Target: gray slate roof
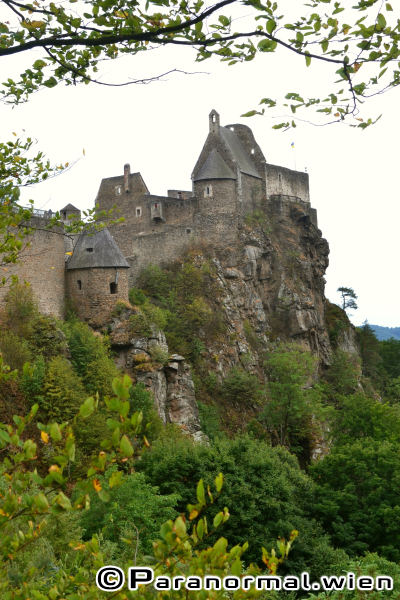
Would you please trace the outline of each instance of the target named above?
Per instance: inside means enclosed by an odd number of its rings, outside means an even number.
[[[103,268],[107,267],[122,268],[129,268],[130,266],[123,256],[119,248],[106,227],[92,235],[84,234],[80,235],[76,244],[73,254],[66,267],[68,270],[88,268]],[[88,252],[86,248],[93,248],[93,252]]]
[[[200,180],[213,179],[236,179],[236,177],[217,151],[213,149],[200,171],[194,180],[196,181]]]
[[[69,203],[68,205],[67,205],[58,212],[67,211],[68,211],[72,210],[80,212],[78,208]]]
[[[234,157],[241,172],[252,176],[261,179],[261,178],[251,161],[246,152],[238,137],[231,129],[224,127],[220,127],[220,133],[226,144],[231,151]]]

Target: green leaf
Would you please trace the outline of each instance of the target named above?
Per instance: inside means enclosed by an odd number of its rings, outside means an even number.
[[[232,574],[235,576],[240,577],[242,570],[242,565],[241,561],[239,557],[237,557],[235,561],[233,563],[231,569]]]
[[[311,62],[311,57],[310,55],[306,53],[305,55],[306,65],[307,67],[310,66]]]
[[[1,429],[0,430],[0,437],[8,443],[12,443],[12,442],[11,438],[7,432]]]
[[[61,441],[62,437],[61,431],[57,423],[53,423],[51,426],[50,430],[50,434],[53,440],[57,442],[57,441]]]
[[[377,21],[380,28],[380,29],[384,29],[386,26],[386,20],[384,16],[380,13],[378,15]]]
[[[99,498],[104,502],[109,502],[110,498],[109,494],[102,489],[98,492],[98,494]]]
[[[222,473],[218,473],[220,474],[215,478],[215,483],[218,494],[221,490],[223,485],[223,475]]]
[[[214,527],[216,528],[220,526],[223,520],[223,516],[224,516],[222,512],[220,512],[214,517],[213,522]]]
[[[389,11],[393,11],[392,6],[388,3],[386,3],[386,10]]]
[[[229,18],[225,17],[227,16],[220,15],[218,21],[224,26],[228,26],[230,22]]]
[[[46,511],[49,507],[48,501],[43,493],[41,493],[34,497],[35,506],[36,505],[40,512],[42,512]]]
[[[199,502],[204,504],[205,502],[205,494],[203,480],[201,479],[198,484],[197,489],[197,498]]]
[[[87,399],[86,399],[82,405],[80,407],[79,413],[82,418],[85,419],[89,417],[94,411],[95,410],[94,405],[94,399],[95,398],[91,397]]]
[[[112,488],[120,484],[121,482],[122,475],[123,475],[121,471],[114,471],[111,476],[109,480],[109,484],[110,488]]]
[[[123,454],[127,457],[131,457],[132,456],[134,451],[131,443],[126,435],[124,435],[121,439],[120,445],[120,449]]]
[[[275,20],[271,19],[269,20],[268,20],[266,25],[266,29],[269,34],[273,34],[272,33],[276,27],[276,23]]]

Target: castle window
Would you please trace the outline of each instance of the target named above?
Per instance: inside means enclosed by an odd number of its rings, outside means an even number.
[[[81,290],[82,288],[82,284],[81,280],[77,280],[77,286],[78,290]]]
[[[86,248],[86,251],[89,252],[93,252],[93,247],[89,248]]]
[[[138,207],[136,209],[136,216],[139,217],[141,216],[141,209],[142,208]]]
[[[278,182],[281,183],[282,179],[282,177],[280,173],[278,175]]]
[[[182,197],[182,193],[180,192],[178,192],[177,197],[179,199],[183,198]]]
[[[156,202],[155,207],[156,210],[158,206],[158,205]]]
[[[255,150],[253,147],[251,150],[251,151],[252,156],[255,152]]]
[[[230,127],[230,130],[233,131],[234,131],[234,127]]]
[[[116,186],[116,193],[117,195],[121,195],[121,186]]]
[[[215,113],[212,118],[212,122],[216,123],[214,122],[216,122],[216,118]]]
[[[206,190],[207,195],[210,195],[210,187],[208,186],[207,185]]]
[[[111,282],[110,285],[110,294],[116,294],[118,290],[118,286],[117,283],[113,282]]]
[[[191,229],[186,229],[186,233],[189,234],[191,234]]]
[[[66,218],[66,211],[63,212],[64,218],[65,220]]]

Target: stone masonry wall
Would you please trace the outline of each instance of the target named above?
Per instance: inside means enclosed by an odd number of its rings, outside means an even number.
[[[121,212],[119,213],[114,212],[112,216],[125,216],[131,212],[134,206],[135,200],[145,194],[149,194],[149,191],[140,174],[141,173],[132,173],[129,178],[129,184],[130,190],[126,193],[124,186],[124,175],[103,179],[101,183],[96,199],[94,203],[99,205],[100,210],[112,210],[114,203]],[[120,194],[116,193],[119,187],[121,191]]]
[[[245,174],[241,174],[242,202],[242,211],[243,215],[254,212],[260,206],[261,200],[263,196],[263,182],[259,179]]]
[[[195,194],[198,199],[199,212],[207,215],[219,215],[223,214],[228,215],[236,213],[239,207],[237,201],[236,181],[228,179],[222,180],[206,180],[196,181],[194,185],[195,190]],[[206,188],[210,187],[210,196],[206,196]]]
[[[279,194],[299,197],[305,202],[310,202],[309,185],[309,175],[305,173],[270,164],[266,164],[266,183],[267,197],[269,197],[273,194]]]
[[[246,150],[249,157],[254,165],[260,176],[264,176],[265,170],[266,160],[261,148],[256,141],[252,130],[247,126],[239,124],[235,124],[231,125],[226,125],[226,128],[232,128]],[[266,194],[265,183],[264,179],[259,182],[262,186],[263,194]]]
[[[26,281],[30,284],[39,304],[39,308],[42,313],[55,316],[59,318],[64,318],[65,306],[65,279],[64,274],[65,256],[64,237],[61,230],[55,228],[50,231],[44,229],[48,221],[42,218],[33,218],[26,225],[36,229],[34,233],[25,240],[31,243],[30,247],[23,249],[20,255],[22,265],[10,265],[2,274],[9,280],[5,286],[0,286],[0,304],[4,302],[4,298],[7,293],[10,282],[9,275],[18,275],[20,283]]]
[[[128,294],[129,290],[128,281],[128,268],[89,268],[87,269],[79,269],[67,271],[68,287],[68,296],[78,313],[79,318],[88,321],[91,325],[96,326],[102,324],[114,307],[118,300],[123,300],[128,302]],[[115,282],[118,269],[118,275],[117,292],[111,295],[110,284]]]

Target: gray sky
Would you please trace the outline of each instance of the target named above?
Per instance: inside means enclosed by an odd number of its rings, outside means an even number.
[[[332,91],[333,69],[315,61],[306,69],[304,57],[296,57],[284,49],[258,57],[252,62],[230,67],[215,60],[194,64],[195,51],[169,47],[102,65],[103,80],[115,82],[158,75],[173,68],[209,73],[192,75],[170,74],[163,82],[114,88],[93,85],[72,87],[61,86],[34,94],[27,104],[15,107],[0,105],[0,134],[2,141],[24,133],[37,139],[39,148],[55,163],[82,158],[70,171],[23,193],[23,200],[34,199],[36,207],[57,210],[69,202],[81,209],[92,207],[102,178],[122,174],[124,163],[129,162],[133,172],[140,171],[151,193],[166,194],[167,189],[191,189],[190,175],[208,133],[208,113],[214,108],[221,114],[221,124],[242,123],[250,126],[269,163],[294,168],[294,156],[298,170],[308,169],[310,175],[311,203],[318,211],[319,226],[331,246],[330,264],[326,277],[326,295],[331,301],[339,302],[338,286],[353,287],[358,295],[359,308],[351,319],[357,325],[367,318],[370,323],[393,327],[400,326],[398,299],[400,288],[398,270],[400,208],[398,151],[399,127],[398,106],[400,89],[371,101],[367,116],[383,115],[379,123],[363,132],[338,125],[322,127],[303,124],[285,133],[270,129],[276,121],[269,117],[240,118],[241,114],[257,107],[262,97],[278,99],[288,92],[321,96]],[[2,59],[1,80],[18,74],[27,65],[28,55]]]

